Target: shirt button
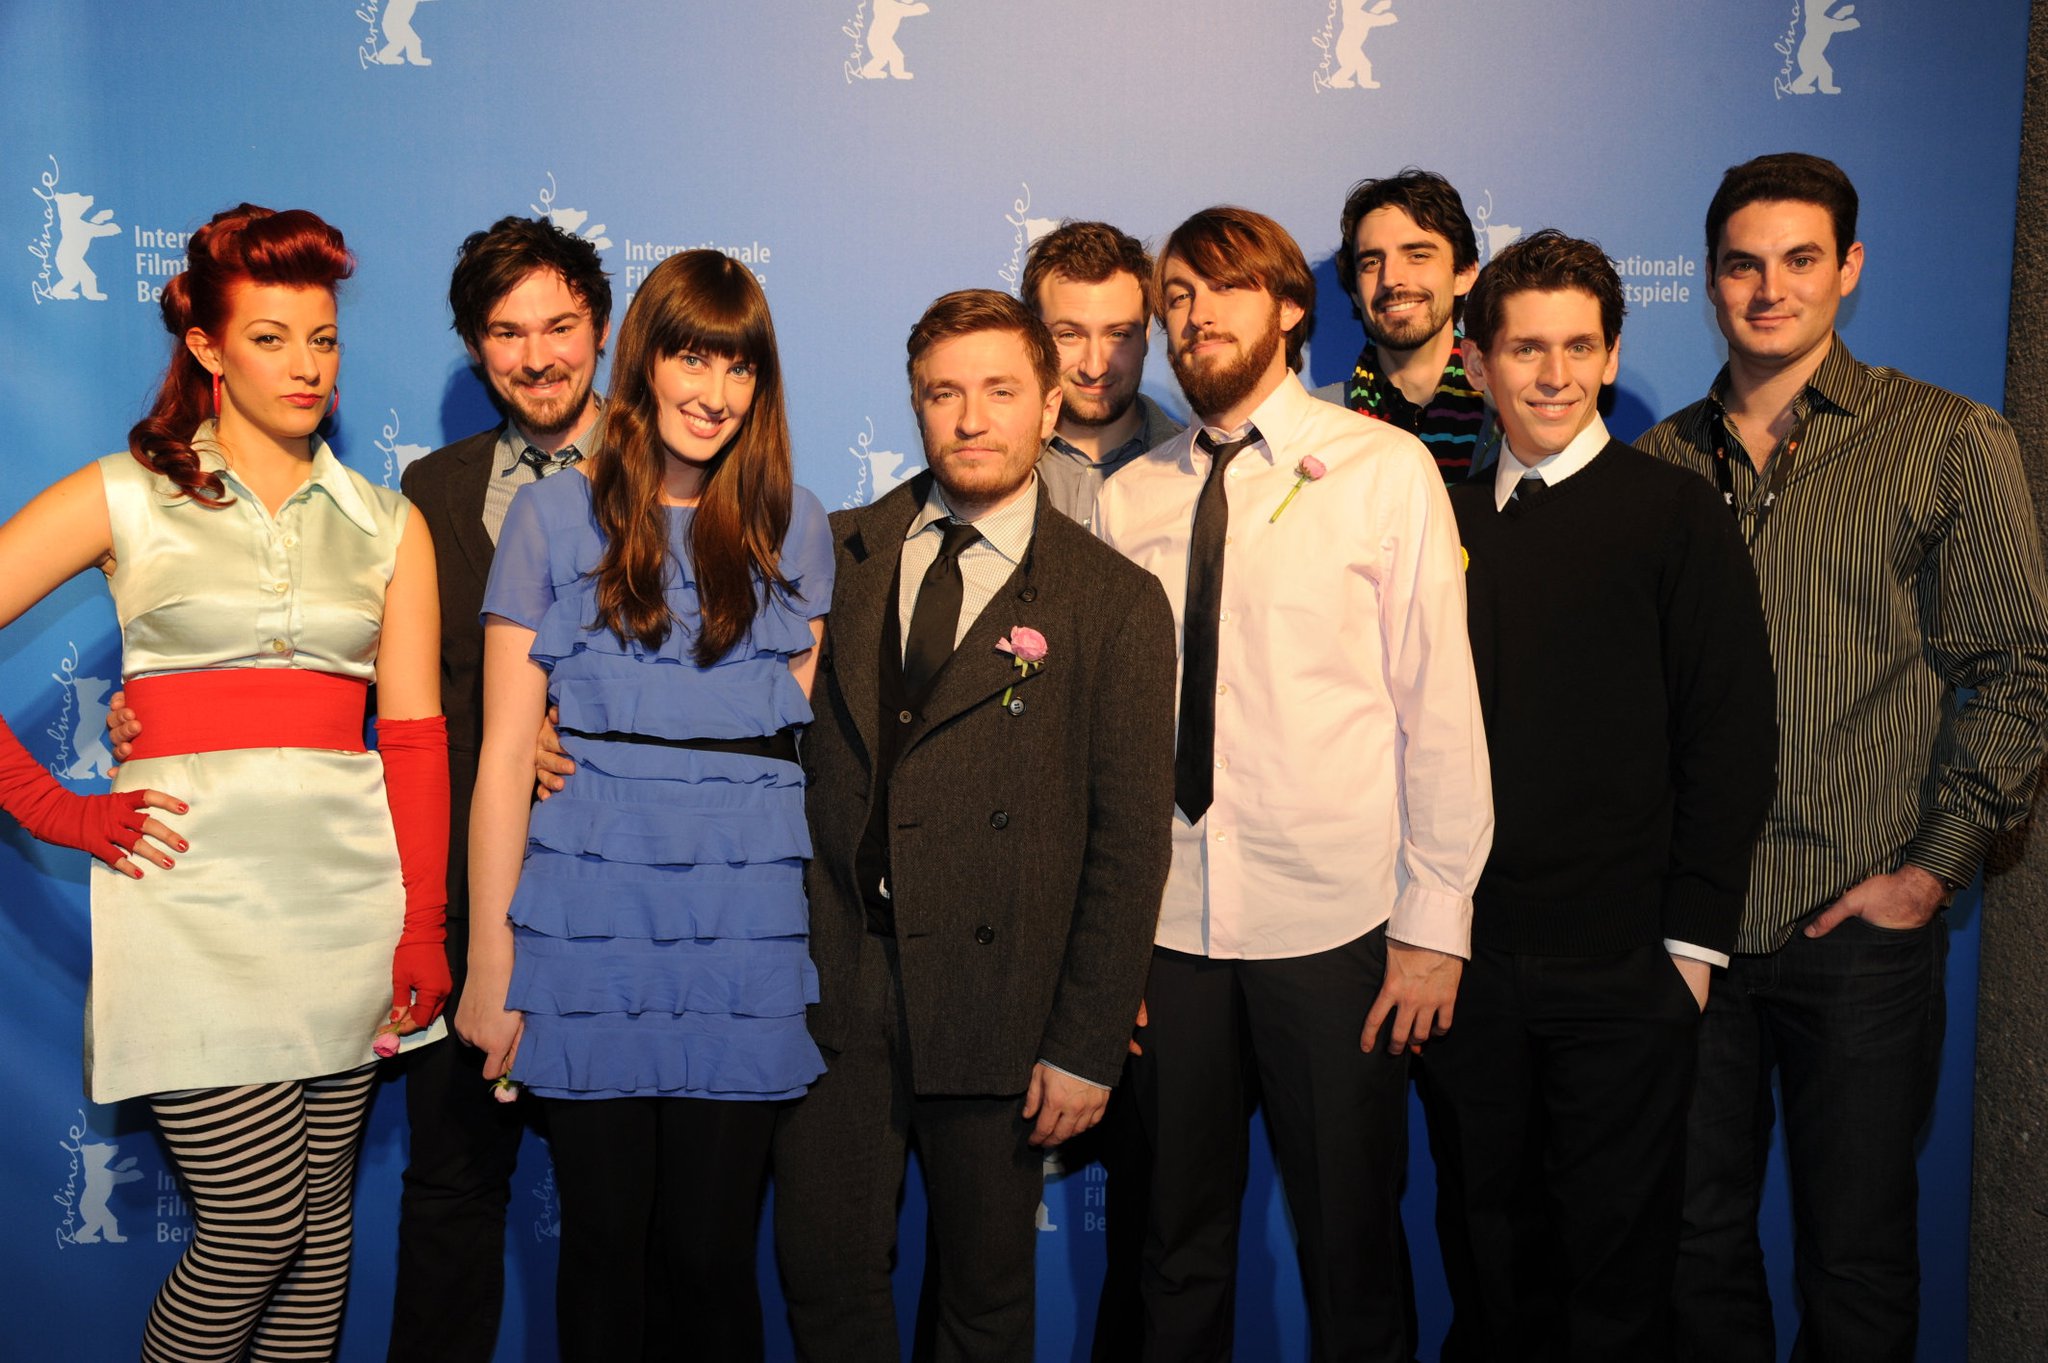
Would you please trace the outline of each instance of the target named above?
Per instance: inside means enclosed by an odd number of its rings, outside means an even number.
[[[288,533],[281,537],[281,543],[287,547],[294,547],[299,543],[296,534]]]
[[[1005,811],[998,810],[991,813],[989,817],[989,823],[992,828],[999,830],[1006,828],[1010,818]]]
[[[1226,609],[1219,612],[1219,622],[1226,623],[1230,620],[1230,612]]]
[[[988,945],[994,941],[996,931],[990,926],[985,924],[977,927],[975,931],[975,939],[979,944]]]
[[[273,638],[267,645],[269,651],[273,654],[282,654],[289,651],[289,644],[283,638]]]
[[[1213,764],[1218,771],[1227,769],[1227,759],[1223,758],[1217,758]]]
[[[912,712],[905,710],[901,710],[898,716],[899,723],[908,724],[912,722],[913,718]]]
[[[1227,834],[1222,832],[1217,832],[1214,836],[1214,840],[1218,842],[1227,841]]]
[[[273,582],[270,586],[270,590],[277,594],[282,595],[289,591],[290,582],[283,580]]]
[[[1217,693],[1219,696],[1228,694],[1229,689],[1227,684],[1219,683],[1217,687]]]

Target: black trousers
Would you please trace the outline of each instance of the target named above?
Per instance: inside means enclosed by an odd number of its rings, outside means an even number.
[[[1909,1363],[1915,1354],[1919,1315],[1917,1143],[1931,1115],[1945,1025],[1946,920],[1939,915],[1922,929],[1895,932],[1852,917],[1818,940],[1797,932],[1775,953],[1736,956],[1731,969],[1714,983],[1700,1037],[1699,1074],[1690,1127],[1676,1303],[1683,1359],[1690,1363],[1770,1363],[1778,1354],[1756,1220],[1773,1122],[1772,1073],[1776,1072],[1784,1106],[1784,1133],[1795,1230],[1794,1270],[1802,1309],[1791,1356],[1798,1363]]]
[[[404,1058],[410,1150],[401,1193],[397,1279],[387,1363],[491,1363],[495,1353],[504,1296],[504,1241],[511,1180],[532,1101],[499,1104],[482,1075],[484,1054],[452,1036]],[[459,918],[449,921],[448,950],[455,979],[461,981],[466,969],[467,923]],[[447,1011],[451,1018],[459,996],[450,998]]]
[[[1633,951],[1599,956],[1538,956],[1475,948],[1461,984],[1453,1027],[1417,1062],[1438,1178],[1437,1223],[1456,1316],[1441,1356],[1445,1363],[1666,1363],[1672,1356],[1670,1301],[1679,1235],[1686,1111],[1691,1092],[1699,1022],[1699,1006],[1660,942]]]
[[[911,1090],[908,1040],[893,938],[872,937],[849,1003],[859,1020],[854,1038],[841,1053],[826,1052],[828,1072],[782,1115],[775,1135],[775,1239],[797,1356],[812,1363],[899,1363],[901,1356],[891,1284],[899,1200],[909,1147],[914,1141],[925,1177],[932,1238],[926,1254],[942,1256],[930,1350],[937,1363],[1031,1363],[1035,1321],[1036,1214],[1043,1180],[1043,1158],[1026,1140],[1031,1126],[1020,1117],[1022,1096],[920,1096]]]
[[[557,1291],[558,1336],[563,1363],[653,1363],[657,1360],[759,1363],[764,1349],[756,1265],[757,1229],[777,1103],[684,1098],[635,1097],[597,1100],[547,1100],[550,1141],[561,1204],[561,1236]]]
[[[1386,942],[1383,928],[1331,951],[1281,960],[1214,960],[1155,948],[1146,998],[1149,1021],[1142,1055],[1129,1065],[1132,1096],[1154,1149],[1141,1289],[1145,1314],[1144,1359],[1175,1363],[1232,1358],[1239,1225],[1248,1157],[1249,1072],[1254,1072],[1295,1228],[1315,1363],[1405,1363],[1414,1357],[1415,1325],[1408,1257],[1398,1208],[1407,1152],[1407,1057],[1360,1049],[1364,1020],[1384,978]]]

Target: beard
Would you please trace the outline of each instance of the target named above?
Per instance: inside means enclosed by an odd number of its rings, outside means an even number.
[[[539,400],[528,397],[520,384],[508,384],[505,390],[498,390],[498,396],[510,408],[515,424],[528,436],[551,437],[563,434],[572,429],[587,409],[592,389],[591,377],[586,377],[583,382],[571,388],[561,397]],[[550,370],[540,381],[569,380],[573,377],[565,370]]]
[[[1254,392],[1279,350],[1283,338],[1279,323],[1279,306],[1277,299],[1263,332],[1248,345],[1240,344],[1235,355],[1226,352],[1205,360],[1190,359],[1183,348],[1169,347],[1169,363],[1195,414],[1206,421],[1226,413]],[[1209,335],[1196,339],[1236,341],[1237,337]]]
[[[1424,306],[1392,322],[1381,321],[1371,307],[1364,311],[1363,328],[1374,343],[1389,350],[1411,351],[1423,346],[1452,322],[1453,305],[1434,296],[1408,294],[1395,299],[1374,301],[1400,301],[1420,297],[1424,299]]]
[[[1138,387],[1134,382],[1128,390],[1104,398],[1080,397],[1070,390],[1064,395],[1061,416],[1079,426],[1103,427],[1115,424],[1131,409],[1137,399]]]

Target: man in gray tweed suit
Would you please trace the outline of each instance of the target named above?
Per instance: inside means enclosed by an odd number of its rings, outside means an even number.
[[[1053,510],[1033,467],[1060,409],[1057,349],[1041,321],[1009,295],[970,289],[937,300],[908,339],[911,390],[930,469],[871,506],[833,516],[837,580],[804,756],[814,852],[807,879],[820,997],[809,1018],[829,1071],[784,1117],[776,1141],[776,1242],[799,1356],[835,1362],[900,1358],[890,1276],[906,1150],[914,1142],[925,1174],[938,1272],[937,1360],[1030,1360],[1033,1347],[1035,1228],[1043,1151],[1096,1124],[1119,1072],[1142,989],[1170,854],[1176,642],[1172,614],[1159,582]]]

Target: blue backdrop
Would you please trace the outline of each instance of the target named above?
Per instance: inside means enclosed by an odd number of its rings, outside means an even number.
[[[1308,378],[1323,383],[1347,371],[1361,339],[1329,264],[1349,183],[1415,162],[1443,171],[1465,194],[1487,252],[1545,224],[1601,240],[1632,287],[1614,426],[1625,437],[1702,393],[1721,357],[1701,278],[1700,218],[1722,168],[1762,151],[1810,149],[1841,161],[1863,190],[1869,267],[1843,323],[1857,352],[1995,404],[2002,388],[2026,23],[2026,0],[1725,0],[1709,5],[1493,0],[775,0],[619,0],[577,5],[526,0],[185,0],[62,6],[0,3],[0,272],[0,398],[16,418],[1,515],[68,470],[124,442],[167,353],[152,296],[181,264],[185,235],[238,200],[315,209],[343,227],[362,264],[341,309],[347,351],[334,444],[352,466],[388,484],[411,459],[496,419],[447,324],[446,275],[460,237],[505,213],[544,213],[601,245],[622,307],[653,263],[672,250],[710,244],[749,263],[766,284],[781,334],[800,478],[831,507],[871,500],[921,463],[902,380],[901,339],[929,298],[962,285],[1015,288],[1028,242],[1064,217],[1103,217],[1154,241],[1195,208],[1230,200],[1271,212],[1297,233],[1323,285]],[[93,1107],[79,1096],[79,1023],[88,972],[84,858],[33,844],[8,825],[0,842],[0,1276],[13,1285],[0,1358],[101,1360],[132,1357],[149,1297],[191,1228],[141,1104]],[[79,789],[102,788],[104,702],[120,661],[104,588],[80,578],[0,637],[0,708],[38,756]],[[1958,905],[1942,1098],[1922,1163],[1926,1358],[1963,1357],[1977,911],[1974,895]],[[1085,1358],[1105,1223],[1100,1168],[1049,1168],[1041,1240],[1040,1359]],[[356,1277],[342,1357],[380,1359],[389,1313],[404,1109],[395,1081],[378,1098],[362,1169]],[[1306,1357],[1289,1231],[1263,1149],[1247,1205],[1241,1357]],[[543,1145],[530,1141],[513,1195],[504,1360],[549,1356],[556,1206]],[[1428,1220],[1432,1189],[1418,1121],[1409,1202],[1429,1356],[1447,1318]],[[1784,1327],[1792,1303],[1783,1180],[1774,1172],[1768,1246]],[[913,1191],[904,1212],[904,1309],[922,1252],[922,1204]],[[1147,391],[1184,411],[1156,344]],[[772,1354],[787,1355],[765,1242]]]

